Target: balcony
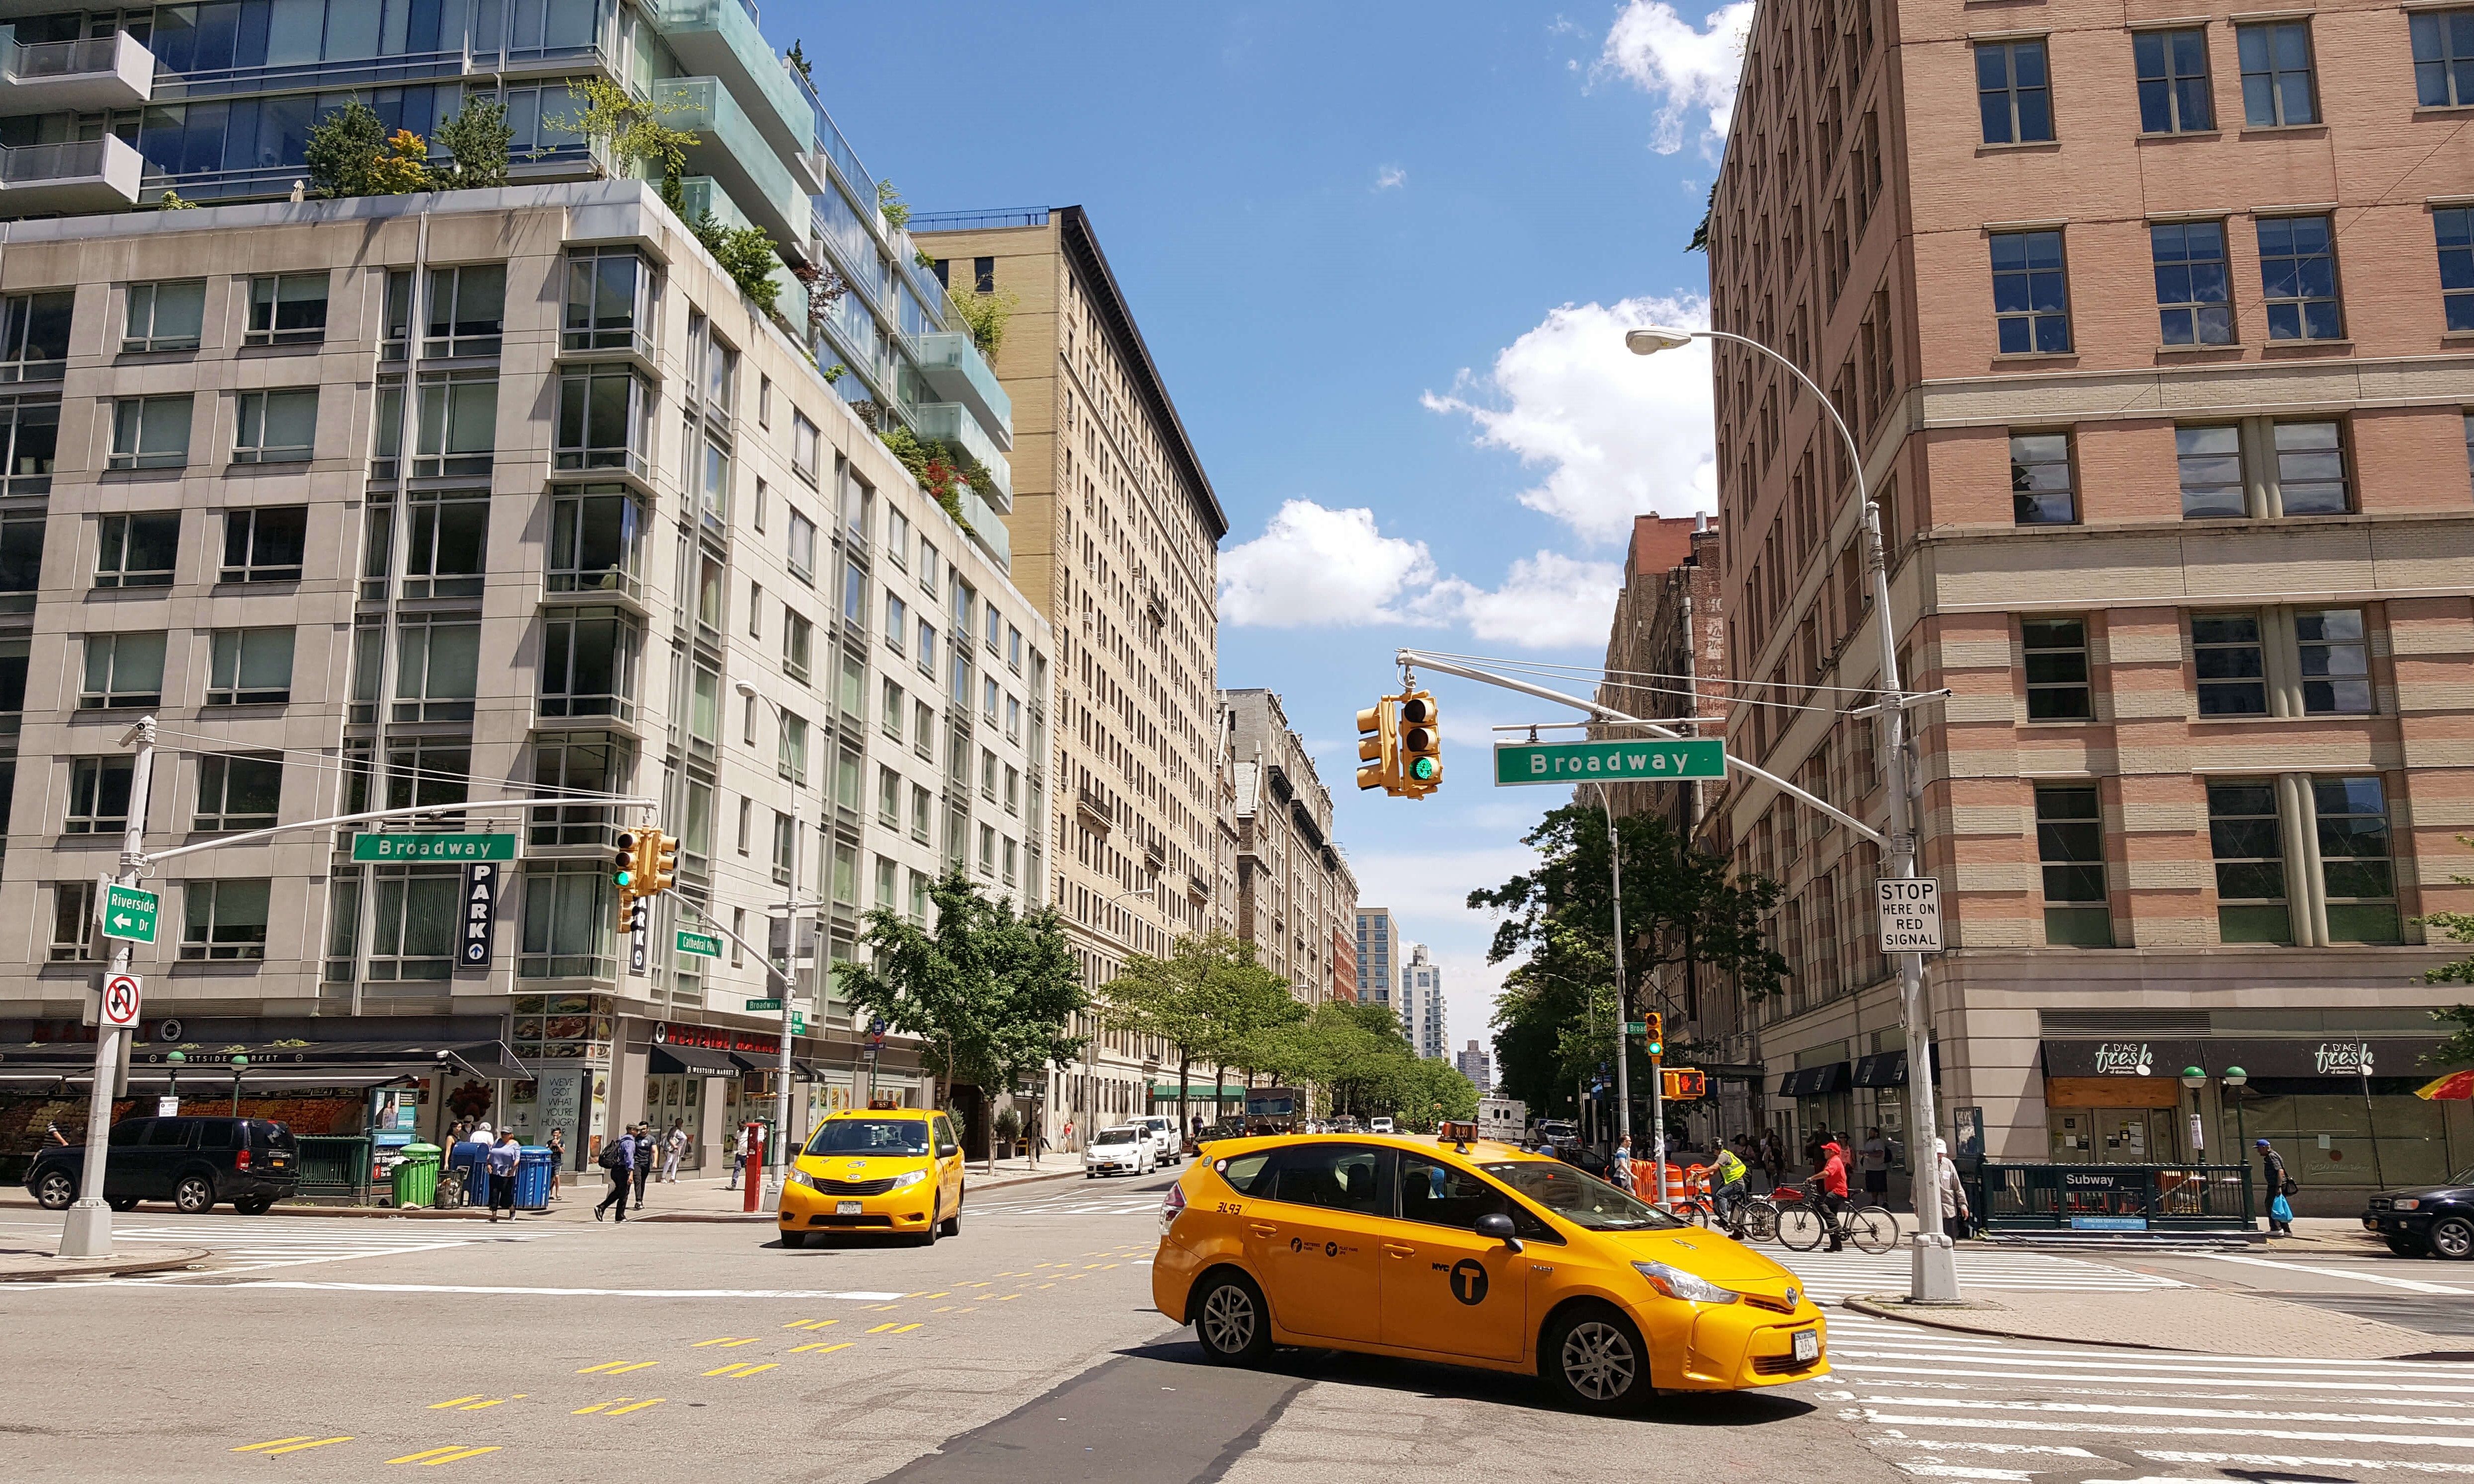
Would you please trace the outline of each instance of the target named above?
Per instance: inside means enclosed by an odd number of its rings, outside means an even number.
[[[1004,570],[1010,572],[1009,534],[1002,515],[973,490],[966,487],[961,490],[960,500],[964,518],[963,523],[968,533]]]
[[[0,41],[0,115],[22,115],[67,111],[97,111],[142,107],[151,101],[156,65],[153,52],[126,33],[102,37],[21,45],[12,36]]]
[[[914,433],[924,441],[940,441],[964,449],[988,467],[993,475],[1000,498],[994,502],[1002,510],[1011,508],[1010,472],[1008,461],[964,404],[957,402],[919,403],[909,410]]]
[[[814,114],[795,76],[764,37],[751,8],[739,0],[652,0],[650,7],[666,40],[682,65],[717,78],[740,100],[762,99],[764,105],[750,116],[778,156],[797,160],[800,172],[812,178],[800,182],[809,195],[828,187],[814,149]]]
[[[1010,399],[966,332],[940,332],[920,336],[916,343],[920,367],[926,383],[940,400],[963,404],[1000,448],[1011,452]]]
[[[789,256],[804,259],[812,255],[810,234],[813,212],[805,192],[768,138],[743,111],[720,78],[706,76],[665,80],[655,84],[657,96],[677,109],[665,122],[697,135],[699,142],[686,152],[691,172],[711,178],[754,226],[762,227]]]
[[[118,211],[136,203],[144,162],[135,148],[116,136],[107,135],[99,139],[0,150],[0,217],[11,218],[49,213],[71,214]]]

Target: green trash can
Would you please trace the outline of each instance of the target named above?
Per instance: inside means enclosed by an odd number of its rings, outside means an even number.
[[[400,1209],[429,1207],[434,1203],[438,1182],[442,1152],[438,1146],[423,1143],[410,1143],[401,1148],[401,1158],[392,1170],[394,1206]]]

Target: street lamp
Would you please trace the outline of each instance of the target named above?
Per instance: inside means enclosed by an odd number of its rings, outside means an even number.
[[[244,1053],[234,1053],[230,1060],[233,1074],[231,1105],[231,1116],[237,1117],[240,1096],[240,1087],[243,1073],[249,1065],[249,1058]]]
[[[1685,347],[1696,339],[1723,340],[1747,347],[1775,362],[1813,393],[1816,404],[1841,436],[1853,474],[1880,636],[1888,876],[1903,879],[1915,877],[1916,838],[1910,817],[1904,730],[1905,697],[1899,669],[1898,636],[1891,620],[1890,598],[1879,514],[1866,490],[1862,450],[1829,396],[1790,358],[1758,341],[1732,332],[1650,326],[1626,331],[1627,349],[1643,356]],[[1910,1303],[1950,1304],[1960,1302],[1953,1245],[1942,1230],[1937,1161],[1928,1157],[1912,1160],[1911,1180],[1918,1228],[1913,1239]],[[1918,1138],[1928,1150],[1937,1129],[1928,1020],[1926,1010],[1921,951],[1899,954],[1904,1040],[1909,1051],[1910,1116]]]
[[[790,796],[789,823],[790,842],[790,880],[788,884],[787,968],[779,971],[782,990],[780,1004],[781,1020],[774,1127],[762,1167],[762,1181],[767,1192],[780,1189],[781,1171],[788,1169],[788,1159],[775,1158],[788,1135],[790,1119],[791,1055],[793,1033],[792,1008],[795,996],[794,975],[798,945],[800,825],[799,820],[799,788],[794,780]],[[786,714],[777,702],[762,695],[744,679],[734,686],[740,698],[764,703],[776,715],[777,730],[786,725]]]
[[[185,1053],[177,1048],[167,1053],[165,1060],[169,1071],[170,1085],[170,1096],[174,1104],[174,1110],[177,1114],[179,1102],[178,1084],[178,1073],[187,1059]]]
[[[2246,1071],[2239,1065],[2231,1065],[2224,1071],[2221,1080],[2224,1086],[2233,1095],[2238,1130],[2234,1162],[2243,1162],[2247,1161],[2246,1124],[2244,1117],[2243,1090],[2248,1080]]]

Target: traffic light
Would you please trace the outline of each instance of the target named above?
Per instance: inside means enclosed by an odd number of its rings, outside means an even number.
[[[617,890],[623,919],[628,904],[640,892],[638,867],[639,835],[632,831],[621,831],[616,836],[612,879]]]
[[[1655,1057],[1662,1056],[1662,1018],[1660,1013],[1650,1012],[1644,1016],[1645,1032],[1644,1037],[1646,1054]]]
[[[1410,690],[1399,698],[1397,715],[1398,774],[1401,790],[1408,798],[1422,798],[1439,788],[1442,776],[1440,725],[1439,711],[1431,693]]]
[[[1398,749],[1398,703],[1391,697],[1379,699],[1375,706],[1356,712],[1357,729],[1360,734],[1359,754],[1363,764],[1356,774],[1360,790],[1379,788],[1396,796],[1400,791],[1397,768]]]
[[[1668,1100],[1699,1100],[1707,1097],[1707,1075],[1704,1070],[1692,1068],[1664,1069],[1661,1073],[1661,1095]]]
[[[669,890],[675,883],[679,839],[655,829],[650,834],[651,847],[642,895],[652,896]]]

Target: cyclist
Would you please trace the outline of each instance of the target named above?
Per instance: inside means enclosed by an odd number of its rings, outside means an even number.
[[[1736,1151],[1722,1144],[1715,1157],[1710,1178],[1712,1206],[1721,1223],[1731,1223],[1736,1204],[1744,1197],[1748,1167]],[[1736,1143],[1740,1144],[1745,1141],[1739,1137]]]
[[[1833,1137],[1820,1146],[1821,1163],[1815,1178],[1820,1193],[1818,1203],[1829,1238],[1829,1251],[1834,1253],[1843,1251],[1840,1214],[1849,1196],[1846,1150]]]

